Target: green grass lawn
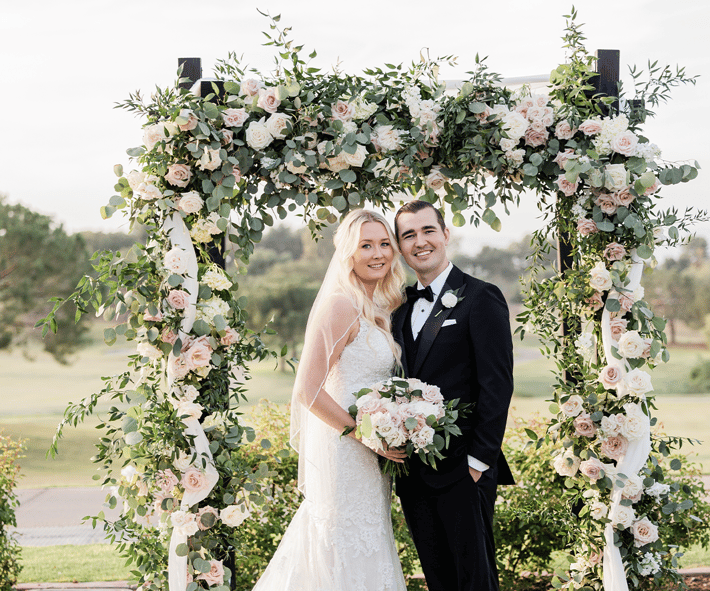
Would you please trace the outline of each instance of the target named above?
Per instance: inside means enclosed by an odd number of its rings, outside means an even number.
[[[125,566],[126,558],[121,558],[115,546],[104,544],[73,546],[68,545],[41,547],[23,547],[21,558],[22,570],[17,582],[24,583],[77,582],[122,581],[130,579],[130,568]]]

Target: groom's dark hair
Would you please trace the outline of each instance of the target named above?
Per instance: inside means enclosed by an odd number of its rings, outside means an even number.
[[[430,207],[435,212],[437,220],[443,232],[446,228],[445,221],[440,211],[430,203],[420,200],[413,200],[404,204],[397,212],[394,221],[394,229],[397,242],[400,239],[398,225],[398,219],[401,214],[406,213],[415,213]]]

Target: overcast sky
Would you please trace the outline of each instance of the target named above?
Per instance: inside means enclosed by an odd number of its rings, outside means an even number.
[[[129,165],[125,149],[141,144],[141,120],[113,106],[137,89],[148,95],[155,85],[166,86],[174,81],[178,57],[202,57],[204,75],[210,75],[215,61],[234,51],[249,64],[267,72],[273,63],[272,48],[262,46],[268,22],[256,9],[282,15],[282,24],[291,26],[294,40],[319,53],[314,63],[326,70],[339,61],[344,72],[360,73],[366,67],[415,61],[424,47],[433,56],[458,55],[458,67],[441,67],[444,79],[464,79],[476,55],[487,56],[490,68],[506,77],[547,74],[565,59],[561,38],[571,2],[564,0],[436,1],[363,0],[359,2],[216,0],[30,0],[4,4],[0,21],[0,50],[4,63],[0,110],[4,117],[0,147],[0,194],[53,217],[70,231],[86,230],[111,231],[121,228],[121,217],[103,221],[98,212],[113,193],[113,164]],[[710,3],[705,0],[582,0],[575,3],[589,49],[620,49],[623,79],[628,80],[628,64],[644,67],[649,59],[685,67],[688,73],[702,75],[696,86],[677,88],[670,103],[658,109],[658,116],[645,126],[646,136],[661,147],[665,160],[698,160],[703,168],[699,179],[686,185],[664,188],[662,194],[669,205],[708,207],[710,158],[707,98],[710,94],[710,43],[706,28],[710,18]],[[529,198],[509,219],[500,211],[504,231],[477,230],[465,233],[471,244],[508,244],[536,226],[533,198]],[[702,224],[697,231],[710,236],[709,224]]]

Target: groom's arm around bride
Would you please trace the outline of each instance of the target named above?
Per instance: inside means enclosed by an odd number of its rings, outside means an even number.
[[[436,471],[413,457],[408,475],[397,479],[396,488],[422,564],[429,591],[494,591],[498,589],[492,522],[497,484],[511,484],[512,477],[501,448],[513,386],[512,342],[508,309],[499,288],[463,273],[449,262],[446,251],[450,233],[437,209],[425,202],[413,201],[402,206],[395,219],[395,232],[403,257],[417,275],[420,292],[408,288],[408,301],[394,314],[393,333],[402,348],[402,362],[406,375],[438,386],[445,398],[473,404],[472,412],[458,422],[463,435],[452,439],[445,460],[438,462]]]

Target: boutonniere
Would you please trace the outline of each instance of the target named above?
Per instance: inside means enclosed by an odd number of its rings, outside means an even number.
[[[449,309],[454,307],[466,297],[464,296],[459,297],[458,295],[460,288],[454,290],[449,290],[442,295],[441,301],[443,306]],[[436,315],[437,316],[441,313],[441,309]]]

